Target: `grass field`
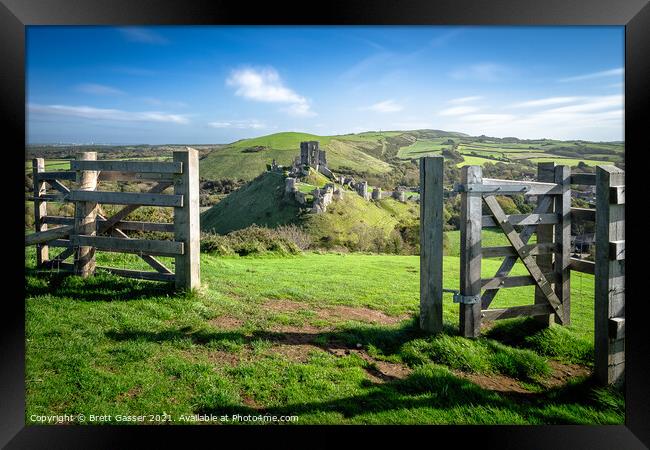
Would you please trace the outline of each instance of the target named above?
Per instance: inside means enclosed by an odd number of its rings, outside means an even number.
[[[621,424],[624,420],[623,396],[607,389],[595,387],[588,375],[593,349],[590,336],[593,330],[593,276],[572,274],[572,326],[540,329],[530,320],[502,321],[484,331],[483,337],[472,341],[457,336],[458,306],[445,294],[444,315],[446,333],[435,337],[422,335],[417,328],[419,289],[419,258],[415,256],[310,253],[293,257],[217,257],[201,254],[202,289],[192,294],[176,294],[164,284],[133,281],[102,273],[88,280],[55,272],[39,273],[34,270],[34,249],[26,253],[26,344],[27,424],[33,414],[104,414],[113,416],[107,423],[116,423],[116,415],[144,415],[144,424],[152,413],[154,423],[183,423],[182,414],[267,414],[297,417],[297,424]],[[507,290],[496,297],[495,306],[531,303],[533,290],[528,287]],[[135,256],[98,253],[98,264],[133,268]],[[445,287],[458,287],[458,257],[444,257]],[[492,276],[500,261],[484,260],[484,276]]]

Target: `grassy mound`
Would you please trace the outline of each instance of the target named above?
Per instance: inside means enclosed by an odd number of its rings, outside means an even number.
[[[226,197],[220,202],[210,209],[201,214],[200,223],[203,231],[225,234],[231,231],[245,228],[254,224],[272,227],[280,225],[294,223],[299,220],[300,212],[299,205],[293,201],[284,201],[284,177],[281,173],[265,172],[254,180]]]

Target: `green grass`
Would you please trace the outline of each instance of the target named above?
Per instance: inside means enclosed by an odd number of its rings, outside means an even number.
[[[419,257],[352,254],[308,254],[292,257],[216,257],[201,255],[202,288],[193,294],[177,294],[164,284],[129,280],[103,273],[86,280],[60,273],[34,271],[34,249],[26,253],[26,344],[27,424],[32,414],[169,414],[175,421],[183,413],[298,415],[298,424],[418,424],[623,424],[623,396],[594,386],[590,379],[576,378],[555,389],[542,386],[549,370],[548,358],[584,363],[584,355],[572,352],[576,342],[588,349],[593,328],[593,276],[584,275],[585,293],[575,295],[579,282],[572,277],[572,326],[537,330],[527,322],[503,321],[486,336],[471,341],[457,336],[458,308],[447,294],[444,299],[445,334],[430,338],[418,332]],[[524,396],[503,394],[483,388],[458,374],[457,370],[488,376],[507,376],[535,389]],[[320,313],[342,308],[363,308],[403,320],[384,325],[368,323],[348,313],[337,318]],[[507,305],[531,302],[533,290],[529,287],[503,291],[494,301]],[[99,265],[135,267],[137,257],[98,252]],[[444,257],[445,286],[458,286],[458,257]],[[375,375],[384,363],[408,369],[406,376],[378,381]],[[496,271],[499,261],[484,260],[485,274]],[[298,360],[292,355],[308,342],[312,343]],[[357,352],[358,343],[371,359]],[[293,308],[273,308],[290,302]]]
[[[227,196],[213,207],[201,214],[201,224],[202,230],[223,234],[255,224],[262,226],[274,226],[297,222],[300,213],[297,202],[284,200],[285,177],[280,173],[274,172],[266,172],[252,182]]]

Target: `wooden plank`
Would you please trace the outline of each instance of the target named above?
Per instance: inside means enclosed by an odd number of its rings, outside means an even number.
[[[154,272],[142,271],[109,267],[99,266],[96,268],[101,269],[120,276],[130,278],[148,280],[152,281],[173,282],[175,279],[175,275],[173,274]]]
[[[537,179],[541,182],[555,182],[555,162],[543,162],[537,164]],[[554,226],[548,225],[542,225],[537,227],[536,233],[537,243],[544,244],[554,242]],[[538,266],[542,272],[547,273],[552,271],[553,255],[541,255],[536,258]],[[547,327],[551,325],[554,321],[554,314],[535,316],[534,320],[540,325]],[[539,305],[547,305],[548,302],[543,292],[536,285],[534,297],[534,304]],[[545,196],[540,199],[551,200],[550,211],[555,212],[555,202],[552,196]]]
[[[614,186],[610,188],[610,204],[614,204],[618,205],[625,204],[625,186]]]
[[[596,251],[595,274],[595,300],[594,354],[595,358],[594,371],[597,380],[603,384],[621,385],[623,381],[622,376],[624,372],[624,339],[616,340],[610,339],[610,318],[625,318],[625,260],[610,259],[610,242],[625,241],[625,204],[619,202],[622,189],[617,189],[625,185],[624,171],[614,166],[596,166]]]
[[[114,226],[122,230],[129,231],[160,232],[174,232],[174,223],[147,222],[143,221],[119,221]],[[58,225],[68,225],[74,223],[74,217],[58,216],[46,216],[42,219],[44,223]],[[108,221],[107,219],[97,218],[97,229],[100,230]]]
[[[177,195],[125,192],[111,192],[89,191],[73,191],[68,196],[70,201],[91,202],[105,204],[133,205],[146,206],[173,207],[183,207],[183,195]]]
[[[74,235],[70,236],[73,246],[79,245],[75,255],[75,273],[83,277],[88,277],[94,274],[96,265],[95,256],[95,249],[92,245],[86,245],[74,244],[73,238],[76,235],[84,235],[93,236],[96,232],[96,226],[97,204],[96,200],[79,198],[75,204],[74,229]],[[93,170],[85,170],[78,173],[77,181],[79,185],[76,191],[69,193],[68,198],[75,193],[80,193],[94,194],[97,184],[97,172]],[[90,162],[96,160],[97,152],[83,152],[78,155],[79,161]]]
[[[485,178],[483,181],[484,189],[488,190],[496,187],[500,187],[499,191],[486,192],[486,195],[492,194],[496,195],[503,194],[507,194],[522,193],[526,195],[546,195],[561,194],[562,188],[553,182],[542,182],[507,180]],[[525,188],[524,192],[520,191]]]
[[[48,242],[48,246],[54,247],[71,248],[71,245],[69,239],[55,239],[53,240]],[[55,257],[55,258],[66,259],[69,255],[70,257],[71,253],[64,258],[60,258],[61,256],[64,252],[63,252]]]
[[[70,189],[67,188],[67,187],[57,180],[51,180],[47,182],[53,187],[51,188],[53,188],[60,192],[64,194],[64,195],[70,193]]]
[[[481,289],[488,290],[492,290],[504,288],[512,288],[532,285],[536,285],[536,281],[531,275],[524,275],[520,276],[499,276],[491,278],[487,278],[481,279]],[[544,273],[545,278],[551,282],[557,280],[557,275],[553,272]],[[544,303],[548,305],[548,302]]]
[[[144,254],[138,254],[141,258],[158,272],[161,273],[171,274],[174,273],[153,256]],[[115,227],[111,229],[111,231],[113,236],[124,239],[132,239],[127,235],[123,231]]]
[[[595,262],[572,257],[570,260],[570,270],[584,273],[593,274],[595,273]]]
[[[596,174],[580,173],[575,174],[571,174],[570,180],[570,184],[581,185],[596,185]]]
[[[97,230],[98,234],[104,233],[116,224],[126,217],[135,210],[142,205],[127,205],[105,221]],[[147,193],[154,194],[162,192],[169,187],[173,183],[167,182],[160,182],[152,187]]]
[[[558,251],[562,248],[558,244],[551,242],[552,243],[534,244],[528,244],[523,247],[523,251],[531,255],[548,255]],[[509,256],[513,256],[518,258],[518,255],[512,246],[502,246],[498,247],[486,247],[482,248],[482,257],[485,258]]]
[[[73,263],[66,263],[58,259],[56,259],[47,261],[43,264],[43,268],[46,268],[51,270],[69,272],[74,272],[74,267],[75,267]]]
[[[166,181],[173,181],[174,174],[168,173],[145,173],[123,172],[114,171],[106,172],[107,171],[99,173],[99,181],[133,181],[137,182]]]
[[[174,256],[183,254],[183,242],[157,240],[137,239],[126,239],[113,237],[97,236],[74,235],[70,237],[70,241],[73,246],[90,246],[94,247],[98,250],[114,252],[139,253],[164,256]]]
[[[609,339],[616,340],[624,339],[625,335],[625,317],[614,317],[609,319],[608,323],[609,325]]]
[[[185,251],[182,256],[177,256],[175,261],[176,279],[176,288],[190,290],[200,287],[200,257],[199,190],[199,174],[198,151],[189,147],[184,151],[175,151],[172,156],[175,162],[182,165],[183,173],[176,176],[174,183],[174,193],[184,199],[184,203],[174,208],[175,240],[184,243]]]
[[[56,202],[60,203],[65,202],[70,202],[68,195],[64,194],[57,193],[55,194],[42,194],[37,197],[35,196],[31,197],[27,197],[26,200],[34,201],[47,202]]]
[[[620,240],[616,241],[609,241],[609,256],[610,260],[625,260],[625,240]]]
[[[464,192],[461,195],[461,218],[460,237],[461,241],[460,256],[460,294],[464,296],[475,296],[481,294],[481,241],[482,219],[482,199],[480,193]],[[460,304],[460,318],[459,322],[460,334],[465,337],[476,337],[480,334],[481,314],[481,301],[474,304]],[[468,165],[461,168],[461,182],[465,185],[480,185],[482,181],[482,167]]]
[[[181,173],[183,167],[181,162],[141,161],[107,160],[94,161],[84,160],[71,161],[71,170],[80,171],[105,171],[126,172],[149,173],[161,173],[176,174]]]
[[[555,167],[555,182],[563,188],[562,194],[555,197],[555,211],[562,221],[555,228],[555,242],[561,246],[560,251],[555,254],[554,259],[554,270],[559,277],[554,286],[555,293],[562,304],[563,317],[561,321],[563,325],[570,326],[571,304],[570,276],[571,224],[571,200],[570,177],[571,171],[569,166],[563,165]]]
[[[494,196],[486,196],[484,199],[495,218],[499,223],[506,236],[517,252],[524,265],[530,274],[534,279],[536,284],[542,291],[556,312],[556,318],[560,317],[564,317],[562,308],[562,304],[553,290],[551,285],[537,265],[533,257],[522,252],[522,248],[524,245],[514,227],[505,220],[505,215],[499,204]]]
[[[559,223],[559,215],[551,213],[539,214],[532,213],[530,214],[521,214],[507,215],[506,217],[510,224],[517,226],[530,225],[542,225],[555,224]],[[482,217],[482,227],[498,227],[499,225],[495,222],[493,216],[486,215]]]
[[[571,221],[590,221],[594,222],[596,215],[596,210],[588,208],[577,208],[571,207]]]
[[[45,232],[48,228],[47,224],[42,220],[47,214],[47,203],[40,198],[42,196],[46,194],[46,184],[39,179],[39,175],[45,170],[45,163],[43,158],[36,158],[32,160],[33,184],[33,192],[34,196],[33,200],[34,212],[34,232]],[[46,261],[49,259],[49,251],[47,245],[37,244],[36,253],[37,262],[36,260],[37,267],[41,266]]]
[[[523,316],[538,316],[540,315],[547,316],[554,313],[553,308],[548,304],[539,304],[513,307],[501,309],[494,309],[482,310],[482,316],[483,320],[490,321],[498,320]]]
[[[503,261],[495,276],[499,276],[506,277],[510,272],[518,259],[518,255],[506,257]],[[544,213],[552,204],[552,196],[542,196],[539,200],[534,212],[535,213]],[[483,309],[487,309],[498,292],[498,290],[490,290],[484,292],[481,298],[481,304]],[[523,243],[527,243],[537,227],[538,230],[540,226],[525,226],[519,236]]]
[[[61,238],[69,235],[73,228],[72,226],[60,226],[62,227],[50,228],[44,231],[36,232],[25,236],[25,246],[40,244],[51,240]]]
[[[420,158],[420,316],[420,328],[426,332],[437,333],[442,331],[442,300],[443,228],[443,166],[444,158],[440,156]]]
[[[36,179],[40,181],[59,180],[76,180],[77,175],[75,171],[52,171],[48,172],[40,172]]]

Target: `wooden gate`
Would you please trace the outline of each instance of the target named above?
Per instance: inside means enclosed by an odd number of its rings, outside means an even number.
[[[141,271],[109,267],[100,267],[121,276],[158,281],[175,281],[176,287],[183,289],[192,289],[200,286],[199,266],[200,234],[199,224],[198,151],[189,148],[184,151],[174,151],[173,162],[96,160],[96,152],[81,153],[78,159],[70,162],[70,171],[45,171],[45,160],[39,158],[33,159],[35,233],[25,236],[25,245],[37,245],[37,266],[41,268],[56,268],[71,271],[86,278],[95,272],[95,250],[138,254],[155,271]],[[127,221],[126,217],[141,206],[173,207],[174,223]],[[146,192],[117,192],[97,191],[99,181],[131,181],[156,183]],[[48,216],[47,201],[74,202],[74,216]],[[131,230],[173,233],[173,240],[133,239],[124,232]],[[97,212],[100,204],[126,205],[110,217],[105,217]],[[155,256],[171,256],[175,258],[175,273],[159,261]],[[65,247],[63,251],[53,259],[49,259],[49,247]],[[76,181],[77,187],[71,190],[63,184],[63,180]],[[173,194],[164,194],[165,189],[173,187]],[[75,257],[73,263],[64,262],[71,256]],[[48,186],[57,193],[48,193]],[[54,229],[47,225],[57,225]]]
[[[479,336],[481,320],[495,320],[520,316],[542,316],[547,322],[552,315],[559,324],[570,324],[570,237],[571,225],[570,202],[570,170],[568,166],[540,167],[540,178],[550,181],[517,181],[483,178],[481,166],[464,166],[462,170],[461,183],[457,186],[461,196],[460,293],[455,299],[460,305],[460,331],[463,336],[474,337]],[[499,309],[488,309],[500,289],[516,287],[534,285],[536,289],[535,304]],[[537,205],[532,214],[505,214],[495,196],[514,194],[537,197]],[[510,246],[482,248],[481,233],[483,227],[498,227],[508,239]],[[481,257],[505,257],[493,278],[481,279]],[[519,258],[528,272],[528,276],[508,276]],[[527,244],[537,227],[538,239],[535,244]],[[482,215],[483,201],[490,215]],[[521,227],[521,231],[516,231],[515,226]]]

